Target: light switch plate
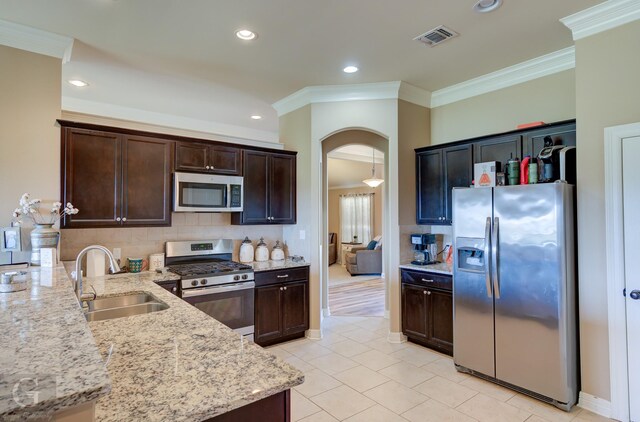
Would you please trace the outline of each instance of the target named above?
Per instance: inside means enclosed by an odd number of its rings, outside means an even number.
[[[306,234],[305,230],[300,230],[299,233],[299,239],[301,240],[305,240],[306,236]]]
[[[113,251],[114,258],[117,260],[120,260],[121,258],[121,248],[114,248]]]

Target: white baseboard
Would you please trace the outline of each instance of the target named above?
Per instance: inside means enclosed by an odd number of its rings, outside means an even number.
[[[399,344],[407,341],[407,337],[400,332],[389,332],[387,339],[389,343]]]
[[[305,332],[305,337],[312,340],[318,340],[322,339],[322,330],[310,329]]]
[[[390,317],[390,312],[389,310],[385,310],[384,314],[384,318],[387,319],[391,318]]]
[[[327,308],[323,308],[322,313],[323,311],[323,317],[327,317],[331,316],[330,309],[328,306]]]
[[[611,417],[611,402],[606,400],[581,391],[579,394],[578,406],[584,409],[602,416],[609,418]]]

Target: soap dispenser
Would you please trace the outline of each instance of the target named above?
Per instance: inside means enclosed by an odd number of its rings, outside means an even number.
[[[258,262],[264,262],[269,260],[269,251],[267,246],[262,237],[261,237],[255,251],[255,261]]]
[[[285,256],[284,251],[281,244],[279,240],[278,240],[272,250],[271,255],[271,260],[276,261],[281,261],[285,259]]]
[[[240,262],[245,263],[249,263],[253,262],[254,252],[254,248],[251,241],[247,236],[241,244],[239,258]]]

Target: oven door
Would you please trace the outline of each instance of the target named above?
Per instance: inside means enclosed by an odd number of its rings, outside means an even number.
[[[215,319],[233,329],[243,335],[253,334],[254,330],[254,282],[244,282],[242,283],[236,283],[192,289],[186,289],[182,291],[182,298],[186,301]]]

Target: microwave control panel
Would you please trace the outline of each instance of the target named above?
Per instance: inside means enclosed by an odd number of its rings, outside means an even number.
[[[230,187],[230,200],[229,207],[233,208],[242,206],[242,186],[238,184],[231,184]]]

